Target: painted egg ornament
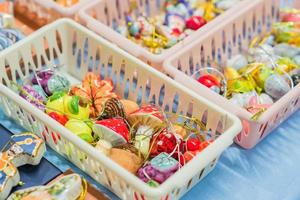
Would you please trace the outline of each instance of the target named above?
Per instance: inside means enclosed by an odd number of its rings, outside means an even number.
[[[285,95],[286,93],[290,91],[291,87],[290,86],[285,79],[281,76],[277,74],[274,74],[270,76],[266,79],[264,86],[265,92],[275,99],[278,99]]]
[[[47,95],[51,95],[55,92],[60,92],[60,91],[64,92],[68,92],[70,88],[70,82],[65,77],[55,74],[54,71],[50,70],[43,70],[38,72],[37,71],[36,76],[35,75],[32,79],[32,83],[35,84],[42,86],[42,87]]]
[[[65,125],[65,127],[71,131],[73,133],[78,136],[85,141],[89,143],[92,143],[94,139],[93,138],[92,134],[92,130],[84,121],[75,119],[70,119]]]
[[[259,95],[255,92],[257,91],[249,91],[251,92],[241,93],[233,93],[231,98],[230,101],[231,103],[232,101],[235,105],[239,105],[241,107],[247,107],[247,106],[249,103],[250,99],[254,96],[255,97]]]
[[[193,16],[189,18],[186,21],[186,27],[193,30],[196,30],[200,28],[206,24],[206,21],[200,16]]]
[[[259,95],[259,103],[261,104],[272,105],[274,102],[272,98],[267,94],[265,93],[263,93]]]
[[[135,142],[134,144],[137,149],[146,157],[149,152],[150,146],[150,144],[151,138],[154,133],[154,129],[148,126],[139,126],[139,127],[136,133],[135,138]]]
[[[20,93],[19,93],[21,97],[22,97],[27,101],[39,109],[43,111],[45,110],[44,99],[44,97],[37,92],[34,88],[29,85],[25,85],[20,88]]]
[[[90,109],[88,104],[86,103],[81,102],[81,100],[79,96],[73,96],[65,95],[63,100],[64,104],[64,114],[68,116],[69,118],[73,118],[77,119],[84,120],[89,118]]]
[[[220,82],[215,76],[211,75],[205,75],[201,76],[198,80],[198,82],[214,91],[217,93],[220,93],[221,91],[220,86],[221,86]]]
[[[175,156],[173,157],[177,158],[179,153],[180,155],[183,148],[183,141],[175,136],[175,134],[166,129],[163,129],[160,133],[152,138],[152,146],[150,154],[151,157],[154,157],[163,152],[169,153],[169,154],[173,153],[172,156]]]
[[[54,94],[49,97],[47,102],[46,105],[46,113],[57,112],[61,114],[65,114],[64,103],[64,96],[67,94],[64,92],[55,92]]]
[[[270,68],[265,66],[266,65],[262,65],[252,64],[254,65],[249,65],[248,67],[250,70],[248,74],[255,80],[256,85],[260,88],[264,88],[264,84],[266,80],[273,72],[274,71]]]

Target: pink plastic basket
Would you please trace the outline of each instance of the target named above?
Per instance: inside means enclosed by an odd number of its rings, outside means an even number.
[[[240,118],[243,124],[243,130],[236,138],[236,143],[245,148],[252,148],[295,111],[300,107],[300,84],[279,100],[264,113],[260,117],[257,121],[251,120],[252,115],[244,109],[230,102],[225,98],[213,92],[192,78],[192,74],[199,69],[199,66],[204,66],[209,62],[218,60],[219,63],[224,63],[229,58],[239,52],[248,47],[249,42],[253,36],[263,34],[271,29],[272,22],[279,20],[279,10],[282,5],[287,6],[287,4],[296,8],[300,8],[300,0],[288,0],[282,1],[278,0],[252,0],[241,3],[234,16],[229,13],[225,13],[223,17],[216,19],[213,24],[208,24],[205,28],[206,32],[202,34],[202,37],[197,40],[169,58],[164,64],[165,73],[169,74],[174,79],[215,103],[235,114]],[[222,20],[226,17],[226,21]]]
[[[64,7],[52,0],[16,0],[15,3],[21,6],[28,8],[31,12],[35,12],[38,16],[40,18],[46,19],[48,23],[60,18],[64,17],[71,18],[75,19],[77,12],[84,6],[93,1],[94,0],[79,0],[79,2],[69,7]]]
[[[128,12],[130,5],[130,1],[126,0],[95,0],[94,2],[85,7],[79,11],[79,18],[82,24],[83,24],[90,29],[116,44],[128,52],[137,57],[156,68],[161,69],[163,63],[167,58],[181,49],[185,46],[193,41],[197,38],[201,37],[205,32],[203,27],[187,37],[182,41],[178,43],[171,48],[166,50],[164,50],[162,54],[154,54],[137,44],[128,39],[115,31],[111,27],[113,22],[120,23],[124,23],[125,21],[124,17],[125,17],[124,13]],[[163,6],[166,0],[134,0],[137,4],[137,10],[141,12],[145,11],[148,16],[156,16]],[[221,15],[216,18],[224,20],[224,17]],[[216,25],[213,19],[210,23]],[[234,9],[234,7],[226,11],[227,12]]]

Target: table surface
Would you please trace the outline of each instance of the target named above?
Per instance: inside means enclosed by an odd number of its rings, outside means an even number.
[[[222,155],[215,169],[204,179],[190,190],[182,199],[185,200],[195,199],[218,200],[227,199],[234,200],[291,200],[300,199],[300,176],[297,175],[300,169],[300,109],[254,148],[250,150],[246,150],[234,145],[228,148]],[[46,158],[61,170],[64,171],[71,167],[75,172],[83,174],[76,167],[49,149],[47,150]],[[6,118],[0,110],[0,122],[6,127],[13,132],[19,132],[23,130],[7,118]],[[101,185],[95,183],[93,180],[86,176],[86,178],[100,190],[112,199],[118,199],[115,195]]]

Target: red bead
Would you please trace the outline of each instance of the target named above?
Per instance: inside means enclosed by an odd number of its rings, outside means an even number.
[[[196,30],[200,28],[207,23],[206,22],[201,16],[194,16],[190,17],[190,18],[186,20],[186,27],[193,30]]]
[[[55,112],[50,112],[48,115],[55,120],[61,124],[64,125],[68,122],[68,118],[64,115],[61,115]]]
[[[201,142],[196,138],[189,138],[187,141],[187,150],[190,151],[194,151],[199,150]]]
[[[220,87],[220,83],[217,78],[212,75],[207,75],[209,74],[201,76],[198,80],[198,82],[204,85],[209,88],[212,88],[210,87],[215,86]]]

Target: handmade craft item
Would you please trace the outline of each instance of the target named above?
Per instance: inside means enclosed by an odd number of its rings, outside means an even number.
[[[85,199],[86,189],[87,191],[86,185],[87,183],[81,179],[81,177],[77,174],[70,174],[72,175],[68,175],[64,176],[58,180],[47,186],[38,186],[29,188],[22,190],[17,191],[10,195],[8,199],[9,200],[83,200]]]
[[[19,183],[20,179],[19,173],[17,168],[23,165],[27,164],[34,165],[38,165],[45,151],[45,145],[44,141],[37,136],[31,133],[23,133],[18,135],[13,135],[0,154],[0,199],[6,199],[11,189]]]

